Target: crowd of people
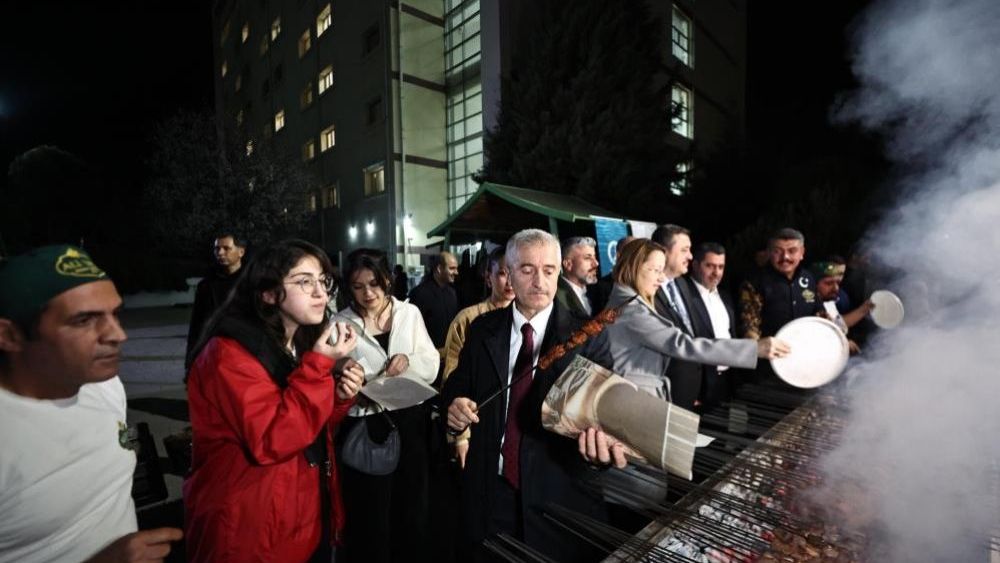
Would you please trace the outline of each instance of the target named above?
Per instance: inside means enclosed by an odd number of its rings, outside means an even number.
[[[546,519],[542,507],[552,502],[601,521],[608,517],[604,497],[582,484],[595,470],[627,464],[622,445],[598,428],[588,428],[573,441],[542,429],[540,411],[546,392],[578,353],[632,381],[642,391],[690,410],[703,411],[730,401],[737,384],[781,385],[765,360],[788,355],[789,346],[773,336],[784,323],[809,314],[827,317],[847,333],[873,309],[863,298],[852,304],[842,288],[846,261],[833,255],[804,267],[805,239],[799,231],[781,228],[767,239],[767,261],[741,283],[735,300],[721,286],[726,270],[726,248],[708,240],[693,246],[691,232],[677,225],[662,225],[648,238],[623,238],[611,274],[600,278],[597,243],[587,236],[560,240],[537,228],[520,231],[484,258],[481,271],[486,293],[470,304],[454,290],[459,261],[449,252],[437,254],[422,281],[407,293],[405,271],[393,268],[385,251],[363,248],[348,254],[339,274],[324,251],[305,241],[287,240],[265,246],[246,259],[247,241],[223,232],[213,242],[219,271],[198,284],[185,362],[192,431],[191,466],[183,485],[184,527],[138,531],[130,490],[136,455],[127,448],[124,389],[116,374],[125,334],[117,319],[122,303],[113,283],[81,248],[48,246],[0,262],[0,430],[5,450],[0,458],[0,561],[160,561],[181,537],[189,561],[489,561],[482,540],[499,533],[509,534],[556,561],[594,561],[600,556]],[[583,345],[541,368],[538,360],[605,308],[618,309],[618,320]],[[366,384],[402,381],[433,399],[383,404],[365,395]]]

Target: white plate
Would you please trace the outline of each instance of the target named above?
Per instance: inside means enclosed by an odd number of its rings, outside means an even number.
[[[803,317],[789,322],[776,333],[775,338],[785,341],[791,348],[790,354],[782,358],[771,359],[771,364],[776,374],[783,380],[791,385],[801,388],[815,388],[828,383],[840,375],[846,365],[849,355],[849,349],[846,337],[838,326],[830,321],[820,317]]]
[[[877,290],[871,294],[870,300],[875,306],[870,314],[875,324],[881,328],[886,329],[892,329],[899,325],[903,319],[904,315],[904,309],[902,301],[893,293],[887,290]]]

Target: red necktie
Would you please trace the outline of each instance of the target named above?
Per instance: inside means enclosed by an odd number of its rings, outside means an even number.
[[[503,475],[515,489],[519,489],[520,482],[519,453],[521,438],[521,430],[518,418],[521,403],[531,387],[532,379],[530,374],[534,351],[532,326],[527,322],[522,325],[521,331],[523,336],[521,346],[517,355],[511,377],[517,380],[511,385],[508,403],[504,441],[501,451],[503,458]]]

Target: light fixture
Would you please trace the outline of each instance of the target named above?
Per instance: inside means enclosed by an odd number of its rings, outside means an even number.
[[[356,226],[355,225],[351,225],[348,230],[348,233],[351,240],[355,240],[357,237],[358,231]]]
[[[373,220],[370,220],[366,223],[365,228],[366,233],[369,237],[373,235],[375,231],[375,224]]]
[[[403,220],[404,233],[407,233],[413,230],[413,222],[412,213],[406,215]]]

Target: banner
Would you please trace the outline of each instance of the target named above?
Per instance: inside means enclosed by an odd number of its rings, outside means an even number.
[[[598,258],[600,263],[600,272],[601,276],[610,274],[613,268],[617,255],[617,241],[628,235],[627,224],[621,220],[611,219],[595,218],[595,226]]]

